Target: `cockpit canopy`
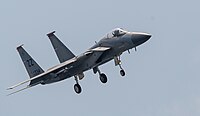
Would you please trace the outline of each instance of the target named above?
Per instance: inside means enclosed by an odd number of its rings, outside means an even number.
[[[120,28],[115,28],[117,29],[114,29],[110,32],[107,34],[106,34],[104,38],[107,39],[115,37],[118,37],[123,35],[127,33],[128,32]]]

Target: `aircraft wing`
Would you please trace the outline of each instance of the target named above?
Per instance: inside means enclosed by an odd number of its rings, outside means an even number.
[[[33,81],[35,82],[31,84],[26,87],[21,89],[21,90],[16,91],[10,94],[7,95],[10,95],[16,93],[23,90],[31,87],[41,83],[44,80],[51,74],[57,74],[62,73],[62,71],[66,70],[73,67],[74,66],[79,63],[83,61],[87,58],[89,58],[87,57],[95,52],[102,52],[99,54],[101,54],[105,51],[111,49],[108,47],[96,47],[98,48],[91,49],[87,51],[81,55],[73,58],[62,63],[53,67],[42,73],[36,76],[22,82],[8,88],[6,89],[8,90],[13,89],[19,86],[29,82]]]
[[[110,47],[98,47],[90,50],[93,51],[97,51],[101,52],[106,51],[110,49]]]
[[[110,47],[95,47],[97,48],[90,49],[88,50],[84,53],[79,56],[75,57],[76,59],[76,61],[71,63],[72,64],[67,65],[70,67],[78,66],[81,62],[85,62],[85,60],[87,60],[90,56],[91,55],[96,52],[97,52],[99,53],[95,55],[99,57],[95,57],[98,58],[93,60],[96,60],[106,51],[112,48]]]

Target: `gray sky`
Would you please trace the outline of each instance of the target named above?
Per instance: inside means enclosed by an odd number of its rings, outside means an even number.
[[[0,50],[1,55],[0,102],[0,116],[34,116],[39,115],[48,116],[63,115],[84,116],[94,115],[96,116],[109,115],[122,116],[120,115],[139,116],[200,116],[200,79],[199,75],[200,63],[200,56],[199,52],[200,46],[199,34],[200,26],[200,10],[199,6],[200,2],[197,0],[184,1],[180,0],[165,0],[167,1],[153,0],[149,1],[141,0],[137,1],[133,0],[115,0],[111,1],[105,0],[97,1],[91,0],[77,1],[55,0],[57,1],[45,0],[36,0],[32,1],[22,0],[5,0],[0,2],[0,31],[1,35]],[[87,71],[84,78],[80,83],[83,90],[79,96],[74,92],[73,87],[75,82],[73,78],[49,85],[43,86],[37,86],[9,97],[5,97],[8,92],[4,90],[10,86],[29,78],[15,48],[19,45],[23,43],[25,48],[33,57],[45,70],[57,64],[58,60],[46,35],[49,32],[56,30],[56,35],[77,55],[83,52],[97,41],[106,33],[116,27],[121,27],[129,31],[139,31],[151,33],[153,36],[149,41],[138,47],[138,52],[131,51],[132,54],[124,53],[122,57],[123,66],[127,73],[126,77],[122,78],[119,73],[119,68],[114,66],[114,61],[110,62],[100,67],[101,70],[107,74],[109,81],[104,85],[100,83],[98,76],[91,71]]]

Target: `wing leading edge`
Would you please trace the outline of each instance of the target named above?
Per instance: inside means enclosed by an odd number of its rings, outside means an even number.
[[[66,70],[68,66],[69,65],[77,60],[77,58],[73,58],[73,59],[66,61],[58,65],[53,67],[54,68],[49,69],[46,71],[36,76],[24,81],[17,84],[6,89],[9,90],[10,90],[22,85],[27,83],[29,82],[33,82],[35,83],[31,83],[26,87],[20,90],[14,92],[10,94],[7,95],[9,95],[19,92],[23,90],[34,86],[40,84],[46,79],[50,76],[52,75],[50,74],[54,74],[63,73],[61,72],[65,70],[62,69],[65,69]]]

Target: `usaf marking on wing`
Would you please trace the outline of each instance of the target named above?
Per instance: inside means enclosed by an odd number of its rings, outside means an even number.
[[[55,36],[55,31],[52,32],[48,34],[47,35],[51,42],[57,56],[60,62],[61,63],[51,68],[46,71],[43,70],[36,62],[25,50],[22,45],[17,47],[17,51],[18,51],[21,58],[30,77],[31,78],[27,80],[15,85],[8,88],[8,90],[14,89],[15,88],[26,83],[31,82],[26,87],[16,91],[9,94],[7,95],[10,95],[39,84],[43,85],[61,81],[68,78],[73,77],[75,78],[75,82],[74,89],[77,94],[80,94],[82,90],[78,80],[82,80],[84,77],[84,71],[86,71],[92,69],[95,74],[97,73],[99,74],[99,78],[102,83],[106,83],[107,81],[107,76],[103,73],[102,73],[98,67],[103,64],[114,59],[115,65],[115,66],[119,66],[121,70],[120,71],[121,76],[125,76],[125,72],[122,67],[121,64],[120,56],[123,52],[128,51],[134,47],[136,51],[136,47],[142,44],[148,40],[150,39],[151,35],[146,33],[136,32],[129,32],[124,30],[120,28],[116,28],[107,34],[98,42],[96,42],[96,44],[90,48],[85,52],[77,56],[76,56]]]

